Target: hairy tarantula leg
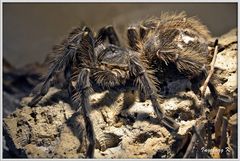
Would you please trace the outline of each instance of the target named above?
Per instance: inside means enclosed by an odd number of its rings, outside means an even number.
[[[115,46],[120,46],[120,42],[118,37],[112,25],[108,25],[110,26],[106,26],[100,29],[98,33],[97,40],[100,39],[103,41],[107,40],[105,39],[108,38],[110,43],[110,44],[117,45]]]
[[[142,89],[147,96],[149,96],[152,103],[153,107],[158,119],[162,122],[164,126],[165,126],[171,130],[176,131],[178,131],[179,127],[179,126],[175,121],[175,120],[169,117],[165,116],[165,115],[157,100],[156,88],[147,75],[143,66],[140,62],[137,57],[132,56],[130,59],[130,73],[132,73],[136,80],[135,80],[138,86],[139,90]]]
[[[192,88],[193,92],[201,97],[200,86],[197,84],[200,84],[202,80],[206,79],[208,73],[204,66],[204,64],[198,62],[197,57],[195,58],[190,56],[185,55],[184,58],[181,53],[176,53],[173,51],[158,51],[157,54],[158,58],[163,61],[169,63],[167,62],[172,62],[176,64],[177,68],[180,72],[188,74],[189,73],[193,73],[190,75],[195,75],[198,74],[190,80],[192,83]],[[209,87],[211,94],[216,102],[219,103],[227,103],[232,101],[231,98],[229,98],[226,96],[219,95],[215,88],[212,84],[208,82],[207,85]]]
[[[129,46],[130,46],[132,50],[137,51],[139,50],[138,44],[139,40],[139,37],[138,32],[137,32],[135,27],[129,27],[127,33],[128,40]]]
[[[77,47],[82,39],[82,34],[83,36],[84,31],[87,32],[91,33],[91,30],[87,27],[83,27],[82,30],[78,31],[78,33],[75,33],[74,36],[69,36],[66,40],[68,41],[68,45],[65,46],[64,45],[63,50],[57,51],[60,56],[56,57],[56,60],[54,61],[49,69],[49,71],[43,83],[42,82],[42,86],[38,93],[36,94],[32,100],[28,105],[31,107],[36,105],[47,92],[50,87],[50,83],[49,82],[55,75],[57,71],[63,70],[64,66],[69,66],[69,67],[66,68],[70,68],[70,65],[69,62],[73,60],[74,56],[76,53]],[[68,79],[69,76],[66,75],[66,73],[68,69],[65,69],[65,77],[67,81]]]
[[[42,98],[43,96],[47,94],[48,91],[51,86],[51,81],[49,81],[45,83],[44,82],[40,84],[42,86],[39,88],[42,88],[37,90],[41,90],[35,95],[34,96],[32,100],[30,100],[32,101],[28,103],[28,106],[32,107],[36,105]],[[39,86],[36,86],[37,89]],[[35,91],[35,88],[34,89]]]
[[[48,91],[49,87],[50,89],[50,84],[49,82],[56,73],[56,71],[58,71],[61,65],[62,66],[63,66],[63,62],[66,62],[67,59],[72,58],[73,51],[70,48],[70,51],[59,58],[50,68],[47,76],[43,83],[41,88],[39,92],[34,97],[30,103],[28,104],[30,107],[35,106]]]
[[[139,50],[138,44],[139,40],[139,37],[138,32],[137,32],[135,27],[129,27],[127,33],[129,46],[130,46],[132,50],[137,51]],[[140,102],[142,102],[146,101],[147,98],[146,97],[145,93],[140,90],[139,93],[138,97],[139,97]],[[144,34],[142,30],[142,33],[139,34]]]
[[[71,82],[72,67],[70,66],[72,66],[72,62],[70,62],[65,68],[64,72],[64,76],[67,83],[67,85],[69,97],[73,96],[72,95],[73,88],[74,88]]]
[[[94,131],[93,124],[90,117],[90,107],[91,109],[89,98],[92,88],[91,89],[90,78],[90,70],[86,68],[83,68],[80,72],[78,76],[76,87],[81,97],[82,102],[81,100],[82,107],[85,123],[87,136],[89,143],[87,150],[87,155],[86,153],[87,158],[92,158],[94,157],[95,143],[96,143],[95,139],[95,135]]]
[[[138,95],[139,99],[140,102],[145,102],[147,98],[146,97],[145,93],[140,91],[139,92],[139,97]]]
[[[141,25],[140,28],[139,33],[140,31],[140,38],[141,40],[145,38],[144,37],[148,34],[149,30],[147,27]]]

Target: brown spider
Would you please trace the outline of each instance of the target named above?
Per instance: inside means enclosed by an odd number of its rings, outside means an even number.
[[[108,26],[100,30],[98,38],[95,38],[92,32],[88,27],[78,28],[73,31],[69,36],[60,46],[56,47],[54,51],[57,55],[51,66],[47,75],[38,93],[37,93],[29,104],[30,107],[35,106],[46,93],[51,85],[51,80],[57,72],[64,70],[66,80],[69,84],[69,94],[72,96],[74,101],[76,99],[81,102],[81,106],[83,111],[89,145],[87,151],[87,157],[91,158],[94,156],[95,142],[95,136],[92,122],[89,116],[90,105],[89,101],[89,97],[92,91],[116,90],[119,91],[140,90],[144,92],[144,94],[150,98],[157,116],[162,123],[173,130],[177,130],[178,126],[174,120],[164,115],[157,100],[157,92],[154,83],[153,77],[148,70],[147,64],[144,63],[137,52],[117,46],[119,43],[118,39],[112,27]],[[110,44],[104,45],[100,42],[108,36]],[[74,86],[71,81],[71,77],[77,81],[76,85]],[[77,67],[77,73],[72,74],[73,67]]]
[[[120,46],[119,40],[112,26],[107,26],[100,29],[96,37],[89,27],[78,28],[74,29],[64,41],[59,45],[54,47],[55,58],[52,62],[47,75],[39,90],[34,96],[29,106],[35,106],[47,92],[51,85],[51,81],[58,72],[64,71],[65,78],[68,85],[68,92],[74,101],[80,102],[79,106],[83,111],[84,118],[86,125],[87,136],[89,143],[86,156],[90,158],[94,157],[95,141],[95,137],[93,125],[89,115],[90,107],[89,97],[92,91],[98,92],[106,90],[115,90],[125,92],[132,90],[138,90],[142,95],[143,100],[150,99],[157,117],[162,124],[173,131],[177,131],[179,127],[175,120],[165,115],[164,114],[157,100],[157,79],[162,79],[162,75],[159,69],[168,69],[169,66],[173,66],[181,73],[185,74],[193,83],[192,90],[198,93],[199,89],[195,82],[200,82],[199,78],[204,78],[206,72],[205,65],[209,64],[208,39],[210,38],[207,28],[194,18],[188,18],[182,14],[165,15],[160,18],[154,19],[148,19],[142,22],[137,27],[129,27],[128,32],[129,48],[124,48]],[[213,85],[209,82],[209,86],[214,97],[217,98],[217,94]],[[104,42],[108,38],[110,44]],[[72,83],[72,79],[76,81],[76,84]],[[77,69],[74,73],[72,69]]]

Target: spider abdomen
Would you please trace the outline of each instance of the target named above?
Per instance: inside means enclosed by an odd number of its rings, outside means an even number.
[[[143,53],[149,62],[152,67],[157,70],[161,69],[166,70],[167,68],[163,66],[170,66],[177,68],[178,71],[192,77],[201,73],[203,67],[209,65],[212,56],[209,51],[208,47],[211,37],[207,28],[197,19],[192,17],[188,18],[183,12],[179,14],[164,14],[159,18],[154,18],[148,19],[140,23],[139,28],[140,38],[137,45],[139,49],[139,51]],[[144,31],[144,35],[140,34],[143,29]],[[158,66],[162,66],[162,68],[158,68]]]

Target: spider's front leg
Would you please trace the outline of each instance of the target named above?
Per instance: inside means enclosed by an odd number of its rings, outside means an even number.
[[[131,49],[135,51],[138,51],[139,49],[139,42],[140,38],[138,33],[136,29],[136,27],[129,27],[127,31],[128,43]]]
[[[153,107],[158,119],[163,123],[163,125],[173,131],[178,131],[179,127],[175,120],[165,115],[159,104],[157,100],[157,90],[153,82],[153,80],[151,80],[151,77],[149,77],[143,64],[142,64],[140,59],[135,55],[131,55],[130,58],[130,73],[135,77],[135,81],[139,89],[139,91],[143,90],[144,94],[149,97],[152,103]]]
[[[68,64],[66,66],[64,70],[64,76],[66,81],[68,92],[69,97],[71,97],[73,92],[74,88],[71,82],[72,70],[73,62],[70,60]]]
[[[147,31],[143,29],[143,27],[140,28],[140,36],[138,33],[136,29],[136,27],[129,27],[127,31],[128,43],[131,49],[135,51],[139,51],[139,47],[140,39],[142,39],[145,35]],[[140,91],[139,92],[139,99],[141,102],[145,102],[147,98],[146,97],[145,93]]]
[[[89,99],[90,94],[92,90],[92,88],[90,82],[90,69],[84,68],[82,69],[81,69],[80,73],[79,73],[77,82],[76,87],[80,96],[81,96],[81,105],[83,112],[84,119],[86,128],[87,138],[89,142],[89,144],[87,150],[87,155],[86,153],[87,158],[93,158],[94,156],[95,143],[96,143],[95,139],[95,135],[94,131],[93,124],[90,117],[90,113],[89,111],[91,107]]]
[[[108,38],[110,44],[117,45],[115,46],[120,46],[120,42],[115,30],[112,25],[107,25],[109,26],[106,26],[100,29],[99,31],[96,39],[99,40],[100,38],[103,42],[104,41]]]
[[[127,34],[128,39],[128,43],[132,50],[137,51],[139,51],[140,43],[145,37],[149,32],[151,30],[149,29],[148,28],[141,25],[139,28],[139,31],[137,31],[136,27],[128,27]]]
[[[85,27],[82,28],[77,28],[72,31],[67,38],[63,41],[64,43],[55,46],[54,51],[53,49],[54,58],[51,63],[51,65],[46,76],[44,80],[40,86],[39,88],[39,84],[33,91],[35,90],[37,91],[34,95],[33,99],[27,104],[31,107],[35,106],[42,98],[45,94],[46,95],[50,87],[52,86],[51,81],[54,76],[55,78],[56,73],[60,71],[64,70],[64,75],[68,85],[68,90],[70,97],[71,95],[71,91],[73,87],[72,86],[70,82],[72,71],[73,61],[76,56],[77,51],[79,43],[82,41],[82,37],[83,33],[89,30],[89,28]]]

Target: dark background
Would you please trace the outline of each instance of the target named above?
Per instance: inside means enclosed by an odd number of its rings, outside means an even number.
[[[125,39],[126,32],[125,27],[132,23],[136,22],[142,18],[153,16],[158,16],[161,12],[170,11],[185,11],[190,16],[196,16],[206,25],[207,25],[213,36],[219,36],[227,32],[231,29],[237,27],[237,3],[90,3],[12,3],[3,3],[3,55],[10,63],[17,67],[23,66],[28,63],[37,62],[42,63],[47,54],[51,49],[52,45],[56,43],[70,31],[72,27],[79,25],[83,22],[94,29],[95,31],[105,25],[112,24],[117,28],[118,34]]]

